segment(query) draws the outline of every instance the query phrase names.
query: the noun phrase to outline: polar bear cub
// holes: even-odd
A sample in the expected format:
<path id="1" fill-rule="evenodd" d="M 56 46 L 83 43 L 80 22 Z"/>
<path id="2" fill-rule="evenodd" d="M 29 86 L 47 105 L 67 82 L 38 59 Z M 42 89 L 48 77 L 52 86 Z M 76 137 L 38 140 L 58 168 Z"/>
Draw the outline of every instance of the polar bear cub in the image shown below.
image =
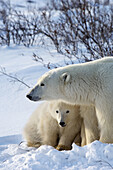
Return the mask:
<path id="1" fill-rule="evenodd" d="M 80 110 L 79 106 L 75 105 L 67 104 L 63 102 L 59 101 L 54 101 L 50 102 L 45 102 L 41 104 L 31 116 L 29 120 L 25 126 L 24 129 L 23 135 L 27 142 L 27 145 L 31 147 L 39 147 L 40 145 L 44 145 L 44 144 L 53 146 L 54 147 L 59 150 L 68 150 L 72 148 L 72 144 L 77 135 L 80 133 L 81 128 L 81 124 L 82 120 L 79 113 L 81 111 Z"/>

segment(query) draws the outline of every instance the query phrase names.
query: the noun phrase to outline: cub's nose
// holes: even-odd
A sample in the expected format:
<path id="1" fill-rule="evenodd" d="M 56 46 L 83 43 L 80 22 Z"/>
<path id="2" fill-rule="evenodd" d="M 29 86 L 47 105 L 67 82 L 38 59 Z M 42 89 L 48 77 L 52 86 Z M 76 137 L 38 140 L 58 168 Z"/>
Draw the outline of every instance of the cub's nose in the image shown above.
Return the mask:
<path id="1" fill-rule="evenodd" d="M 60 122 L 60 124 L 59 122 L 60 126 L 64 127 L 65 126 L 65 122 Z"/>
<path id="2" fill-rule="evenodd" d="M 26 97 L 31 100 L 32 100 L 32 96 L 28 94 L 27 93 Z"/>

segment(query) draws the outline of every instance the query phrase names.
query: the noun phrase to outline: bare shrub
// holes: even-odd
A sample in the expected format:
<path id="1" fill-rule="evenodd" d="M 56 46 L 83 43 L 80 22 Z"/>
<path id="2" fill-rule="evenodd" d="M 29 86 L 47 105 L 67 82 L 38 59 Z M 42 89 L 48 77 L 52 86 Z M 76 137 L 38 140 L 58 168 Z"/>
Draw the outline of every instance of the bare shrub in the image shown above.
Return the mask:
<path id="1" fill-rule="evenodd" d="M 106 56 L 113 56 L 113 17 L 112 8 L 109 7 L 98 3 L 91 3 L 90 1 L 86 0 L 77 0 L 79 1 L 71 0 L 60 0 L 59 3 L 55 0 L 52 1 L 52 8 L 53 8 L 60 11 L 59 19 L 56 26 L 52 28 L 56 28 L 53 33 L 57 34 L 57 38 L 56 43 L 58 51 L 65 55 L 72 56 L 70 57 L 74 56 L 80 60 L 82 56 L 82 61 L 88 61 L 100 58 Z M 51 24 L 50 19 L 49 17 L 48 27 L 51 27 Z M 46 18 L 45 23 L 47 20 Z"/>
<path id="2" fill-rule="evenodd" d="M 38 43 L 38 41 L 41 36 L 48 37 L 54 45 L 58 52 L 69 58 L 69 62 L 65 64 L 71 64 L 75 63 L 75 59 L 78 59 L 80 62 L 94 60 L 106 56 L 113 56 L 113 13 L 112 8 L 99 3 L 99 0 L 95 2 L 92 2 L 88 0 L 58 0 L 60 1 L 55 0 L 51 0 L 51 4 L 49 6 L 42 9 L 40 11 L 35 9 L 27 14 L 16 10 L 10 7 L 10 4 L 6 3 L 2 0 L 0 2 L 2 9 L 0 12 L 1 19 L 0 30 L 0 45 L 5 44 L 10 45 L 11 41 L 15 44 L 23 44 L 26 46 L 31 46 Z M 46 38 L 43 39 L 46 41 Z"/>
<path id="3" fill-rule="evenodd" d="M 40 32 L 41 32 L 40 27 L 40 16 L 37 10 L 36 9 L 31 11 L 27 14 L 21 11 L 16 10 L 9 5 L 8 2 L 5 2 L 1 0 L 0 3 L 2 8 L 0 14 L 1 14 L 0 21 L 0 39 L 1 45 L 7 44 L 8 45 L 12 44 L 10 43 L 18 44 L 16 45 L 22 44 L 28 47 L 29 46 L 31 46 L 35 44 L 37 40 L 37 38 Z"/>
<path id="4" fill-rule="evenodd" d="M 10 24 L 9 15 L 11 11 L 10 12 L 11 8 L 10 10 L 10 4 L 8 0 L 6 3 L 2 0 L 0 0 L 0 43 L 1 45 L 5 44 L 9 46 L 10 44 L 10 25 L 9 27 Z"/>

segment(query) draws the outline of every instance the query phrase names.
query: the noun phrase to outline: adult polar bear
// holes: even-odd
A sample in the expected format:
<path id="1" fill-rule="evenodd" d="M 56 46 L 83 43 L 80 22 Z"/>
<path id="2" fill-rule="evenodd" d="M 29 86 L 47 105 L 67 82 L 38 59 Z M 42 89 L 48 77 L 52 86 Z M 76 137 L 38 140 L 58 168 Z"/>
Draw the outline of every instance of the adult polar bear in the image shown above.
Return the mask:
<path id="1" fill-rule="evenodd" d="M 27 96 L 29 99 L 35 101 L 61 99 L 68 102 L 80 105 L 84 105 L 89 106 L 93 105 L 96 109 L 96 113 L 100 130 L 100 141 L 102 142 L 109 143 L 113 143 L 113 58 L 111 57 L 106 57 L 108 58 L 103 58 L 95 61 L 87 62 L 89 63 L 76 64 L 54 69 L 50 71 L 45 74 L 39 79 L 37 84 L 31 91 Z"/>

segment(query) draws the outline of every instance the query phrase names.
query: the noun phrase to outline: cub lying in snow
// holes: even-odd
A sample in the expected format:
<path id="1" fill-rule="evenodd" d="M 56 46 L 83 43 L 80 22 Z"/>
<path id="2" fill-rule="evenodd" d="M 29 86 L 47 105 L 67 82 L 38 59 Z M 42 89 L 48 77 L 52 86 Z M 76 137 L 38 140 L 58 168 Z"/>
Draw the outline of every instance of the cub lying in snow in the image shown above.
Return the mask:
<path id="1" fill-rule="evenodd" d="M 53 101 L 49 102 L 45 102 L 41 104 L 31 116 L 29 120 L 25 126 L 24 129 L 23 135 L 27 142 L 27 145 L 31 147 L 38 147 L 45 144 L 48 145 L 50 145 L 54 147 L 58 150 L 69 150 L 72 148 L 72 144 L 74 141 L 75 139 L 75 142 L 80 144 L 80 133 L 82 121 L 82 119 L 79 113 L 80 113 L 80 107 L 76 105 L 67 104 L 63 102 L 59 101 Z"/>

